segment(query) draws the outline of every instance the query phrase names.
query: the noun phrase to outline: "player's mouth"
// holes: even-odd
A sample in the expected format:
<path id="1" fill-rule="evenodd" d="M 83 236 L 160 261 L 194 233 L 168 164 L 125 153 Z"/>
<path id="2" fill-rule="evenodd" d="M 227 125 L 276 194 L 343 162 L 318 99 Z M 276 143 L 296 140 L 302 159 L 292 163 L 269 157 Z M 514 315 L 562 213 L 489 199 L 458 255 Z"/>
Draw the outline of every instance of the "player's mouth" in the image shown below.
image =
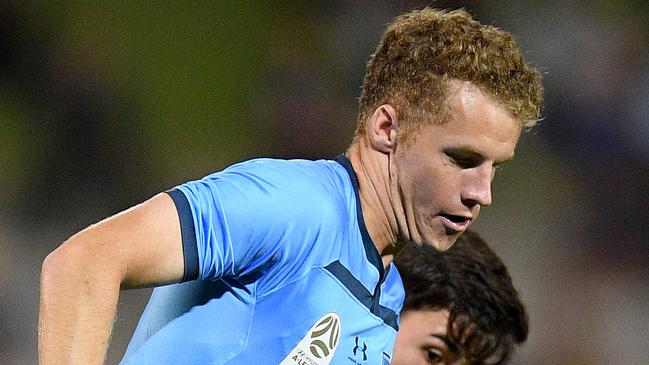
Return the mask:
<path id="1" fill-rule="evenodd" d="M 462 216 L 458 215 L 445 214 L 441 214 L 442 221 L 446 229 L 447 233 L 459 233 L 465 231 L 471 225 L 472 219 L 471 217 Z"/>

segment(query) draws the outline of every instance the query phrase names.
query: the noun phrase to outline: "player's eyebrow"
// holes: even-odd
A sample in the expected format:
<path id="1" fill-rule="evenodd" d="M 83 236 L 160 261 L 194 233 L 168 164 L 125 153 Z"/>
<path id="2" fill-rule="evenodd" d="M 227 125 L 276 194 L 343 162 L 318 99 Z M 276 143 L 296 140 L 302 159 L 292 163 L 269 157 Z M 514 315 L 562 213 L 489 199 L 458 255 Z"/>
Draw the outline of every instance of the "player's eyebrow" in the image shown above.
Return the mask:
<path id="1" fill-rule="evenodd" d="M 442 335 L 434 333 L 430 335 L 442 341 L 450 352 L 454 354 L 458 354 L 459 347 L 455 342 L 449 339 L 446 335 Z"/>

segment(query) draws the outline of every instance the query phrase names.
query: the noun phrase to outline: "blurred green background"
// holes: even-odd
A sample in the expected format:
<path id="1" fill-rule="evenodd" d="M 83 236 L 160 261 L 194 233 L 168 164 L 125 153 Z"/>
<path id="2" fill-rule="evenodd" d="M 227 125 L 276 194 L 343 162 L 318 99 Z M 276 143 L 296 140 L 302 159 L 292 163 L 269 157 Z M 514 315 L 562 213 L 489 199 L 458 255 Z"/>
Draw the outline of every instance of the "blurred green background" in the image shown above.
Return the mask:
<path id="1" fill-rule="evenodd" d="M 258 156 L 319 158 L 335 156 L 347 147 L 355 126 L 356 104 L 366 62 L 387 23 L 401 12 L 429 4 L 444 8 L 466 7 L 479 20 L 512 31 L 528 57 L 545 74 L 546 100 L 541 124 L 521 139 L 515 161 L 498 174 L 494 188 L 495 204 L 484 212 L 476 228 L 505 260 L 530 314 L 531 328 L 529 339 L 516 355 L 514 364 L 648 364 L 649 312 L 649 108 L 649 6 L 643 2 L 497 1 L 325 1 L 191 1 L 31 2 L 5 1 L 0 4 L 0 303 L 0 364 L 31 364 L 37 362 L 38 278 L 42 259 L 66 238 L 84 227 L 184 181 L 197 178 L 238 161 Z M 118 363 L 150 291 L 144 290 L 123 292 L 107 364 Z"/>

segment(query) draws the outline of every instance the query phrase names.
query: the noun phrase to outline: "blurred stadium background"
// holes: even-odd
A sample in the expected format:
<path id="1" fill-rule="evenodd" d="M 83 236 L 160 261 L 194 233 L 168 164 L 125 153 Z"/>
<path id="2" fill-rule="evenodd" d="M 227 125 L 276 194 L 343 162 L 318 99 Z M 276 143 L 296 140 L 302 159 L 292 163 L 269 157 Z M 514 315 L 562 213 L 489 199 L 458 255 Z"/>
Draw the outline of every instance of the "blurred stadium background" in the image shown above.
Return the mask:
<path id="1" fill-rule="evenodd" d="M 494 186 L 495 204 L 484 212 L 476 230 L 486 237 L 507 263 L 531 316 L 531 336 L 515 357 L 514 364 L 649 364 L 649 223 L 649 3 L 636 1 L 490 1 L 313 1 L 234 1 L 0 2 L 0 364 L 33 364 L 37 362 L 38 278 L 42 259 L 67 237 L 86 226 L 186 180 L 197 178 L 235 162 L 257 156 L 318 158 L 336 156 L 350 142 L 364 66 L 385 25 L 398 13 L 428 4 L 444 8 L 464 7 L 482 21 L 512 31 L 529 59 L 543 70 L 546 89 L 545 120 L 521 139 L 516 160 L 499 173 Z M 125 291 L 121 299 L 107 364 L 117 364 L 150 291 L 146 290 Z"/>

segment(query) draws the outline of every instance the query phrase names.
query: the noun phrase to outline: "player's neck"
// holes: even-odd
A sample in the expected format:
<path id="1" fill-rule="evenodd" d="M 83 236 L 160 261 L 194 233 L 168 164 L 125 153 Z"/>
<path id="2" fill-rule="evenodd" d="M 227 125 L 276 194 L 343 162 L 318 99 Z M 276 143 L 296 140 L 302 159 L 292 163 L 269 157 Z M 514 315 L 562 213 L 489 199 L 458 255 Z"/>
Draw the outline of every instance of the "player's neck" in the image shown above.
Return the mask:
<path id="1" fill-rule="evenodd" d="M 347 150 L 346 154 L 352 165 L 357 177 L 359 186 L 359 194 L 363 215 L 368 232 L 381 256 L 388 255 L 393 252 L 393 248 L 397 240 L 398 232 L 397 211 L 401 211 L 400 206 L 395 208 L 393 203 L 395 199 L 391 199 L 392 191 L 390 187 L 390 180 L 388 167 L 389 161 L 387 155 L 371 148 L 364 139 L 358 138 Z M 400 199 L 395 200 L 400 204 Z"/>

